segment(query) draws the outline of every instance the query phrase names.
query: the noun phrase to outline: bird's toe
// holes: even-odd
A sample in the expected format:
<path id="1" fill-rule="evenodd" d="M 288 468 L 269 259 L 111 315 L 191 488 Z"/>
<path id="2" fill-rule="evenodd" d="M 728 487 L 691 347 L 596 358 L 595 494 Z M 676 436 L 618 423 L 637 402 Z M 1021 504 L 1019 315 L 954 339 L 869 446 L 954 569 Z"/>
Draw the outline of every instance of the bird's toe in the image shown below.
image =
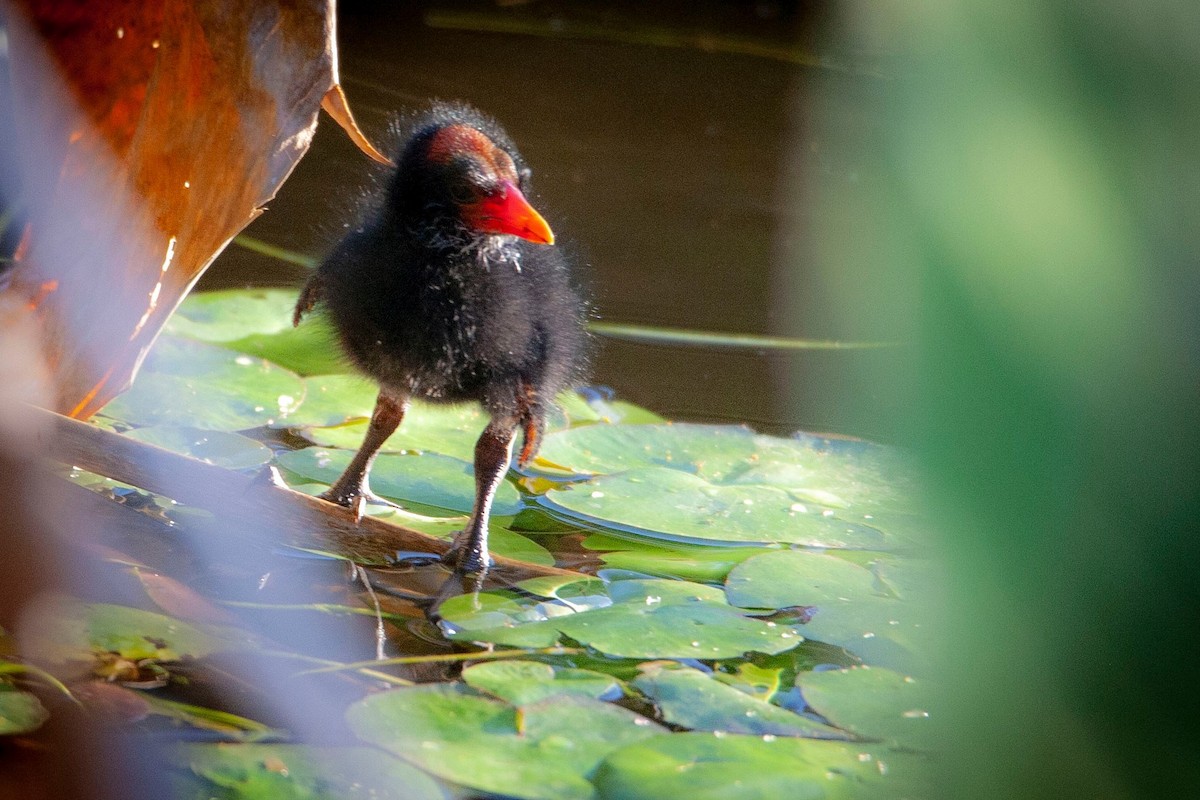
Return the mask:
<path id="1" fill-rule="evenodd" d="M 386 506 L 398 509 L 403 508 L 398 503 L 377 495 L 369 490 L 361 488 L 348 490 L 340 489 L 335 486 L 320 494 L 319 498 L 353 510 L 357 521 L 365 515 L 366 504 L 372 504 Z"/>
<path id="2" fill-rule="evenodd" d="M 442 557 L 442 562 L 449 565 L 461 574 L 474 574 L 486 572 L 494 563 L 486 547 L 470 540 L 461 541 L 461 534 L 451 547 Z"/>

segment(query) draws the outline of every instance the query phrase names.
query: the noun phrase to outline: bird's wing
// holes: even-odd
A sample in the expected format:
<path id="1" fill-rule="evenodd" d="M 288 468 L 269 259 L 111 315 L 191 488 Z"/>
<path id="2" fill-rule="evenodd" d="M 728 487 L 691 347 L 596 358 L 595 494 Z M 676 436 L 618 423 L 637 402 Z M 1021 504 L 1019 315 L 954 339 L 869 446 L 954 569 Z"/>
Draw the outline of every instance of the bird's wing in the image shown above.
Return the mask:
<path id="1" fill-rule="evenodd" d="M 293 326 L 298 326 L 304 315 L 311 310 L 322 298 L 324 287 L 322 277 L 317 273 L 313 273 L 300 292 L 293 316 Z"/>

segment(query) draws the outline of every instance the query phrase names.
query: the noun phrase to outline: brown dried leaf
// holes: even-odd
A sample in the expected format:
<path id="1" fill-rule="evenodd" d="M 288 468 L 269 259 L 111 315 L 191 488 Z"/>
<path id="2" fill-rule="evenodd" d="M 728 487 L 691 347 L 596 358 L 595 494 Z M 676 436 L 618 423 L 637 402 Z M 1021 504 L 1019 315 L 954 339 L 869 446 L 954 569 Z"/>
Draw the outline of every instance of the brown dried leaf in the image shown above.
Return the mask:
<path id="1" fill-rule="evenodd" d="M 189 621 L 217 625 L 230 625 L 236 623 L 236 619 L 233 615 L 217 606 L 193 589 L 168 576 L 146 569 L 134 569 L 133 571 L 151 600 L 166 613 L 173 617 Z"/>
<path id="2" fill-rule="evenodd" d="M 309 146 L 321 102 L 336 89 L 334 19 L 331 0 L 136 0 L 27 1 L 9 5 L 9 39 L 22 173 L 30 220 L 6 289 L 39 324 L 42 349 L 57 387 L 55 409 L 85 419 L 125 388 L 171 312 L 227 242 L 261 212 Z"/>
<path id="3" fill-rule="evenodd" d="M 389 158 L 378 151 L 366 137 L 358 126 L 348 105 L 348 101 L 340 84 L 335 84 L 324 97 L 322 101 L 322 107 L 343 129 L 354 143 L 367 155 L 374 160 L 382 164 L 389 165 L 393 163 Z"/>

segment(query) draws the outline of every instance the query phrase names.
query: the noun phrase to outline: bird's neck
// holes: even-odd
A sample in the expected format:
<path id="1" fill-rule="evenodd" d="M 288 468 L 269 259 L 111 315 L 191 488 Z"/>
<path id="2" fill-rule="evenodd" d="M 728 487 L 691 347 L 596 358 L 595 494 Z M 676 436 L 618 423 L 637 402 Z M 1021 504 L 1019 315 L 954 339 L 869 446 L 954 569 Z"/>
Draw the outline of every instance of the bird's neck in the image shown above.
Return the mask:
<path id="1" fill-rule="evenodd" d="M 451 261 L 477 264 L 487 270 L 493 265 L 519 265 L 519 251 L 517 237 L 506 235 L 481 234 L 467 228 L 456 221 L 409 219 L 399 226 L 409 246 L 426 254 L 431 262 Z"/>

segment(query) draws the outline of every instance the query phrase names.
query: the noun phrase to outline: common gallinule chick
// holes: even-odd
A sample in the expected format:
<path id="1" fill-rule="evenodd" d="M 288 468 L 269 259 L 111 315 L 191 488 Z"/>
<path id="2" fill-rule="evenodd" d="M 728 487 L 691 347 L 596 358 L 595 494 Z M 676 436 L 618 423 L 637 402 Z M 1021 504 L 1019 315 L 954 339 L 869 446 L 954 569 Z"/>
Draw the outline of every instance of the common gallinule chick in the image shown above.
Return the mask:
<path id="1" fill-rule="evenodd" d="M 396 169 L 375 205 L 323 262 L 302 289 L 295 311 L 294 323 L 317 304 L 323 306 L 351 362 L 381 387 L 363 444 L 344 473 L 322 497 L 362 513 L 366 501 L 376 499 L 369 490 L 368 473 L 375 454 L 400 423 L 412 397 L 442 403 L 481 401 L 491 418 L 476 443 L 474 458 L 476 493 L 471 519 L 455 539 L 447 559 L 463 572 L 482 572 L 490 563 L 487 542 L 489 514 L 495 492 L 507 472 L 518 428 L 524 436 L 518 460 L 523 467 L 536 454 L 547 414 L 557 394 L 577 380 L 583 359 L 585 307 L 571 282 L 567 264 L 545 219 L 527 202 L 531 174 L 510 138 L 494 120 L 463 104 L 437 104 L 413 122 L 396 158 Z"/>

